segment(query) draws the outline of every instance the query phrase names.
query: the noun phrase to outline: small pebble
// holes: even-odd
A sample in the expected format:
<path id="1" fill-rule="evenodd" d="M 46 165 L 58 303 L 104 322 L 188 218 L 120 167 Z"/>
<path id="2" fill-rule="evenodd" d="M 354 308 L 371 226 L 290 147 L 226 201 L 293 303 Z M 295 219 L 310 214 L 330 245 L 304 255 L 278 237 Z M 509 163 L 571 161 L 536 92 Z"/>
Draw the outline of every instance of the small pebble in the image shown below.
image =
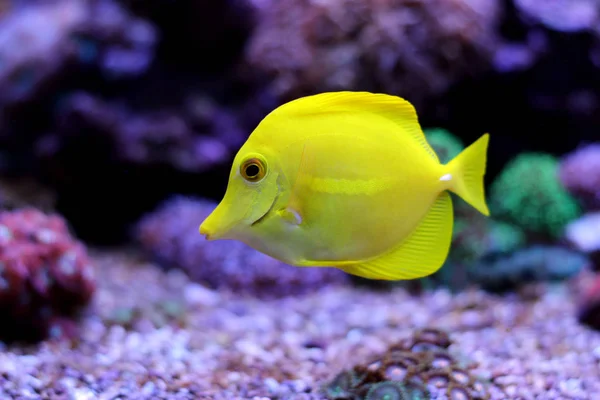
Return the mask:
<path id="1" fill-rule="evenodd" d="M 412 297 L 402 288 L 379 291 L 339 287 L 316 291 L 301 297 L 281 300 L 260 300 L 212 291 L 199 284 L 186 281 L 183 275 L 172 274 L 167 278 L 163 270 L 150 264 L 140 265 L 117 253 L 97 254 L 98 290 L 93 306 L 80 322 L 82 329 L 77 347 L 60 340 L 28 348 L 16 345 L 0 346 L 0 399 L 7 398 L 100 399 L 169 399 L 200 399 L 227 400 L 238 399 L 325 400 L 319 388 L 341 370 L 364 362 L 422 326 L 448 326 L 454 343 L 450 349 L 466 362 L 474 364 L 472 373 L 491 379 L 490 400 L 589 399 L 592 393 L 600 393 L 600 333 L 579 325 L 573 314 L 575 300 L 563 292 L 559 297 L 548 290 L 536 302 L 521 303 L 513 297 L 494 296 L 475 291 L 454 296 L 443 290 Z M 184 326 L 166 319 L 159 328 L 150 321 L 157 310 L 165 315 L 172 312 L 186 321 Z M 125 319 L 115 322 L 114 309 L 136 310 L 137 324 Z M 474 310 L 472 304 L 483 305 Z"/>

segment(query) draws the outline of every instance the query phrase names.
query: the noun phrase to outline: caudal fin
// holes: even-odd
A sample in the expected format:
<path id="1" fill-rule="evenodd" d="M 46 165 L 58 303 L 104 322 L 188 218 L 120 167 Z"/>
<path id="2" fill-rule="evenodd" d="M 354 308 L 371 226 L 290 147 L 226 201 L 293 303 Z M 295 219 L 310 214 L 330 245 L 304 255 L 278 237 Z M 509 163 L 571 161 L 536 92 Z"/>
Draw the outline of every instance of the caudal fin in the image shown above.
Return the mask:
<path id="1" fill-rule="evenodd" d="M 486 133 L 465 149 L 457 156 L 447 164 L 448 171 L 452 177 L 449 189 L 460 197 L 484 215 L 489 216 L 490 213 L 485 198 L 484 181 L 484 177 L 486 169 L 487 153 L 487 149 L 490 135 Z"/>

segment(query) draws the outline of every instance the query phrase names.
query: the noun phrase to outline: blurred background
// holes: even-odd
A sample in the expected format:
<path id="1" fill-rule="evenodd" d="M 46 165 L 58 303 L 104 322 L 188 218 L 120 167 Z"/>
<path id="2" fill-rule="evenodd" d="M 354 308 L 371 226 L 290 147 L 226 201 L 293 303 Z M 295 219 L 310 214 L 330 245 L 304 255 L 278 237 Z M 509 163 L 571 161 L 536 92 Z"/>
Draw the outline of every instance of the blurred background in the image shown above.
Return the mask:
<path id="1" fill-rule="evenodd" d="M 600 390 L 600 8 L 598 0 L 0 0 L 0 394 L 0 398 L 113 398 L 117 397 L 186 399 L 221 394 L 239 398 L 324 399 L 304 396 L 332 378 L 325 391 L 329 399 L 355 398 L 369 390 L 368 398 L 405 398 L 396 385 L 402 371 L 448 394 L 448 398 L 489 399 L 529 398 L 588 399 Z M 331 268 L 295 268 L 234 241 L 206 242 L 197 229 L 223 196 L 234 155 L 263 117 L 283 103 L 305 95 L 342 90 L 381 92 L 405 97 L 416 107 L 425 135 L 443 163 L 448 161 L 486 132 L 490 132 L 485 190 L 492 217 L 486 218 L 455 196 L 453 241 L 446 263 L 434 275 L 409 282 L 367 281 Z M 497 388 L 494 397 L 481 396 L 484 381 Z M 361 370 L 341 371 L 358 362 L 368 366 L 374 377 Z M 43 343 L 29 348 L 7 343 L 29 339 Z M 462 355 L 456 359 L 446 351 L 454 340 Z M 383 351 L 379 364 L 364 364 L 369 357 Z M 409 333 L 414 338 L 393 344 Z"/>
<path id="2" fill-rule="evenodd" d="M 29 196 L 64 215 L 80 239 L 102 246 L 124 242 L 136 221 L 174 193 L 196 195 L 217 200 L 223 195 L 232 157 L 260 120 L 277 105 L 300 96 L 334 90 L 366 90 L 400 95 L 415 104 L 424 129 L 443 128 L 468 145 L 486 131 L 491 134 L 487 182 L 494 180 L 505 164 L 519 152 L 538 151 L 560 156 L 600 137 L 600 14 L 593 0 L 368 0 L 227 0 L 219 1 L 109 0 L 3 1 L 0 24 L 0 170 L 4 184 L 0 192 L 6 207 L 14 196 Z"/>

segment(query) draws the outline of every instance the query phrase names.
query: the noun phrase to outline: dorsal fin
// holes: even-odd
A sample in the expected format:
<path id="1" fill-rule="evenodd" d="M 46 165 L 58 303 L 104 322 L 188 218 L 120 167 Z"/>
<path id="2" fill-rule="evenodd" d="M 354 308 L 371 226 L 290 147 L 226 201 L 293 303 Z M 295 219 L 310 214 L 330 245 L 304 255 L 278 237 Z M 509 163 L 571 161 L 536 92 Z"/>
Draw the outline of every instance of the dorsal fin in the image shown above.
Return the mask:
<path id="1" fill-rule="evenodd" d="M 327 92 L 295 99 L 279 107 L 273 113 L 315 114 L 334 111 L 359 112 L 372 112 L 393 121 L 398 126 L 400 131 L 408 135 L 434 159 L 439 162 L 439 158 L 427 141 L 419 123 L 417 114 L 413 105 L 401 97 L 380 93 L 345 91 Z"/>

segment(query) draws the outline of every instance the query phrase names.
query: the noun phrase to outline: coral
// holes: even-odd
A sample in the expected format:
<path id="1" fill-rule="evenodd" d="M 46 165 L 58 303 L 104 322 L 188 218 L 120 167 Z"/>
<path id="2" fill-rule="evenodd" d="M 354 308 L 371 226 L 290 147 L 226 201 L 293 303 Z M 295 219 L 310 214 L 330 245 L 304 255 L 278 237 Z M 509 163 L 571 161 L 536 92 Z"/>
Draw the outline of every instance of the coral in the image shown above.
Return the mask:
<path id="1" fill-rule="evenodd" d="M 504 218 L 530 232 L 541 234 L 556 238 L 562 235 L 564 228 L 568 222 L 577 218 L 581 212 L 579 204 L 565 189 L 560 182 L 558 176 L 558 160 L 550 154 L 538 153 L 522 153 L 511 160 L 492 184 L 490 192 L 489 203 L 491 214 L 495 217 Z"/>
<path id="2" fill-rule="evenodd" d="M 584 146 L 568 154 L 561 160 L 559 168 L 559 176 L 562 183 L 568 190 L 581 200 L 584 206 L 589 209 L 600 209 L 600 143 L 597 143 Z"/>
<path id="3" fill-rule="evenodd" d="M 471 374 L 468 368 L 462 365 L 454 355 L 450 353 L 449 348 L 452 343 L 446 332 L 433 328 L 424 328 L 414 333 L 412 337 L 404 339 L 393 345 L 383 354 L 376 357 L 365 365 L 357 365 L 349 370 L 340 372 L 331 382 L 323 386 L 323 391 L 329 399 L 343 400 L 366 399 L 429 399 L 433 396 L 445 395 L 449 398 L 480 399 L 489 399 L 485 383 Z"/>
<path id="4" fill-rule="evenodd" d="M 600 19 L 600 13 L 596 0 L 556 0 L 549 2 L 542 0 L 514 0 L 514 3 L 521 13 L 538 23 L 558 31 L 567 32 L 574 32 L 593 29 Z"/>
<path id="5" fill-rule="evenodd" d="M 502 252 L 490 253 L 473 263 L 469 269 L 469 279 L 477 283 L 487 290 L 496 291 L 510 290 L 531 282 L 549 282 L 562 280 L 572 277 L 589 265 L 589 259 L 580 252 L 557 246 L 543 246 L 539 245 L 508 252 Z"/>
<path id="6" fill-rule="evenodd" d="M 70 1 L 60 1 L 53 3 L 39 3 L 35 5 L 18 7 L 5 16 L 0 26 L 0 59 L 2 63 L 0 69 L 0 106 L 22 101 L 27 99 L 44 83 L 57 74 L 67 61 L 70 50 L 68 43 L 69 35 L 86 19 L 86 7 L 84 2 Z"/>
<path id="7" fill-rule="evenodd" d="M 228 288 L 239 293 L 246 293 L 264 297 L 279 297 L 313 291 L 328 284 L 344 282 L 348 279 L 346 274 L 334 268 L 298 268 L 280 262 L 253 249 L 238 241 L 224 240 L 208 242 L 198 232 L 199 225 L 217 205 L 212 201 L 176 196 L 166 202 L 154 212 L 141 219 L 134 231 L 135 238 L 143 247 L 165 265 L 179 267 L 186 271 L 192 279 L 208 284 L 211 288 Z"/>
<path id="8" fill-rule="evenodd" d="M 5 18 L 0 25 L 0 106 L 5 106 L 29 100 L 49 85 L 71 64 L 98 65 L 100 69 L 116 77 L 123 75 L 137 74 L 146 69 L 154 54 L 154 45 L 156 41 L 156 33 L 151 25 L 128 14 L 118 3 L 108 0 L 85 2 L 73 0 L 62 0 L 54 2 L 35 2 L 15 7 Z"/>
<path id="9" fill-rule="evenodd" d="M 526 243 L 526 235 L 520 228 L 515 225 L 492 219 L 479 215 L 469 217 L 458 217 L 455 221 L 452 244 L 446 261 L 440 270 L 427 279 L 431 281 L 454 290 L 461 290 L 473 283 L 468 272 L 472 265 L 488 254 L 511 252 L 523 247 Z"/>
<path id="10" fill-rule="evenodd" d="M 157 30 L 150 22 L 136 17 L 122 6 L 119 2 L 110 0 L 98 0 L 90 2 L 86 15 L 86 19 L 74 29 L 71 38 L 74 42 L 75 54 L 79 63 L 97 65 L 102 72 L 110 79 L 120 79 L 134 77 L 146 72 L 154 58 L 156 45 L 159 37 Z"/>
<path id="11" fill-rule="evenodd" d="M 385 381 L 374 384 L 369 390 L 366 395 L 365 400 L 425 400 L 429 398 L 429 395 L 426 389 L 419 387 L 413 384 L 408 384 L 392 381 Z"/>
<path id="12" fill-rule="evenodd" d="M 334 90 L 360 90 L 383 91 L 404 96 L 417 105 L 430 96 L 441 94 L 455 81 L 468 75 L 488 68 L 496 43 L 495 30 L 500 12 L 498 2 L 465 0 L 447 1 L 443 0 L 427 1 L 420 0 L 380 1 L 341 0 L 320 3 L 294 0 L 282 0 L 258 8 L 258 23 L 247 48 L 246 64 L 273 78 L 273 91 L 286 100 L 310 93 Z"/>
<path id="13" fill-rule="evenodd" d="M 464 145 L 460 139 L 446 130 L 441 128 L 432 128 L 430 129 L 425 129 L 424 133 L 428 142 L 436 153 L 441 163 L 445 164 L 454 158 L 464 149 Z"/>
<path id="14" fill-rule="evenodd" d="M 579 294 L 578 305 L 578 320 L 582 323 L 592 328 L 600 331 L 600 274 L 596 274 L 592 279 L 592 281 L 589 285 L 583 292 Z"/>
<path id="15" fill-rule="evenodd" d="M 600 272 L 600 212 L 586 214 L 577 220 L 573 221 L 567 225 L 565 236 L 568 242 L 574 246 L 577 249 L 588 254 L 595 268 Z"/>
<path id="16" fill-rule="evenodd" d="M 38 339 L 54 332 L 53 322 L 72 316 L 90 300 L 95 290 L 93 267 L 83 244 L 74 239 L 70 234 L 64 220 L 58 215 L 47 215 L 33 208 L 24 208 L 17 210 L 0 212 L 0 318 L 11 323 L 3 323 L 0 332 L 4 339 Z"/>
<path id="17" fill-rule="evenodd" d="M 38 149 L 40 153 L 49 158 L 61 151 L 66 152 L 70 150 L 69 143 L 75 147 L 84 132 L 86 136 L 97 135 L 102 141 L 107 143 L 116 160 L 140 164 L 166 164 L 187 172 L 202 172 L 217 164 L 225 163 L 247 136 L 231 113 L 221 108 L 213 101 L 206 97 L 190 97 L 184 107 L 185 112 L 166 109 L 137 113 L 121 104 L 104 101 L 89 94 L 80 92 L 71 95 L 65 99 L 59 113 L 60 117 L 56 133 L 46 136 L 39 144 Z"/>
<path id="18" fill-rule="evenodd" d="M 471 220 L 458 219 L 456 224 L 454 235 L 452 248 L 450 252 L 449 258 L 463 262 L 471 262 L 489 253 L 500 252 L 507 252 L 512 251 L 522 246 L 526 243 L 526 235 L 520 228 L 512 224 L 483 217 Z"/>

